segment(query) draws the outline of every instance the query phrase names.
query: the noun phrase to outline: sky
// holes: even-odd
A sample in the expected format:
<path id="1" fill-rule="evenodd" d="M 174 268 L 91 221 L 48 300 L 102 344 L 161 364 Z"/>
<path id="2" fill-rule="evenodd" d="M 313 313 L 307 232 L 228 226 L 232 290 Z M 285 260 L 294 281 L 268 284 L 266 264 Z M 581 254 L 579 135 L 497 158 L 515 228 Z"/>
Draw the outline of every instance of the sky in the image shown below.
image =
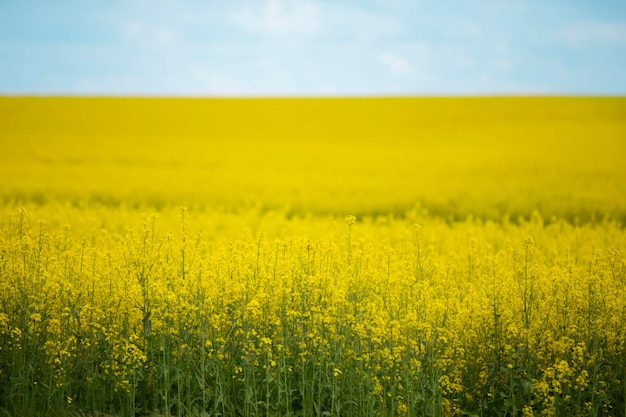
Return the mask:
<path id="1" fill-rule="evenodd" d="M 171 0 L 110 0 L 70 1 L 0 0 L 0 95 L 291 96 L 484 95 L 626 95 L 626 0 L 620 0 L 304 0 Z"/>

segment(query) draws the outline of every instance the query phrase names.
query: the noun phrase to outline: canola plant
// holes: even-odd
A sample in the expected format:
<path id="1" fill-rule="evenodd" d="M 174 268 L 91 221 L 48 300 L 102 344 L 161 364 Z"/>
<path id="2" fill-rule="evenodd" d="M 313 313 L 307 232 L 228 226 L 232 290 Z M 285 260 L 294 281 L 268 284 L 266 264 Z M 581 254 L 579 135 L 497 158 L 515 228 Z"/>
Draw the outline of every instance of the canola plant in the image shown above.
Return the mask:
<path id="1" fill-rule="evenodd" d="M 584 98 L 233 100 L 2 98 L 0 215 L 0 409 L 5 415 L 170 416 L 572 416 L 626 415 L 626 235 L 623 231 L 625 170 L 623 99 Z"/>

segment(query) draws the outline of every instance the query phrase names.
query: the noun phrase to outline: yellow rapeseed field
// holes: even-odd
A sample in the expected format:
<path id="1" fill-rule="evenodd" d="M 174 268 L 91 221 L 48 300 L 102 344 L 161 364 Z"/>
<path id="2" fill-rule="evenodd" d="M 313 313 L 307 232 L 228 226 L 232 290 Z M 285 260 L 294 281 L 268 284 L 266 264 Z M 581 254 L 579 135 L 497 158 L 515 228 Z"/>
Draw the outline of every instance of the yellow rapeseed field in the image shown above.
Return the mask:
<path id="1" fill-rule="evenodd" d="M 11 416 L 540 416 L 626 416 L 626 98 L 167 99 L 127 98 L 50 98 L 0 97 L 0 414 Z"/>

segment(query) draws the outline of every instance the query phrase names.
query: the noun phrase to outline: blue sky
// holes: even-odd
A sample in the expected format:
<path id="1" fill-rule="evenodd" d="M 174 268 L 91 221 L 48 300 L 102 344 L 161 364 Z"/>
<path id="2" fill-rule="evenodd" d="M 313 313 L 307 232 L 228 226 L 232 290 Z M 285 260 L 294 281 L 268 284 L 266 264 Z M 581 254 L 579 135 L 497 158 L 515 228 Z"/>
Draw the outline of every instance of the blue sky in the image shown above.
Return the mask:
<path id="1" fill-rule="evenodd" d="M 406 95 L 577 94 L 626 95 L 626 0 L 532 0 L 472 0 L 442 1 L 346 0 L 166 1 L 158 0 L 62 1 L 0 0 L 0 94 L 235 96 Z"/>

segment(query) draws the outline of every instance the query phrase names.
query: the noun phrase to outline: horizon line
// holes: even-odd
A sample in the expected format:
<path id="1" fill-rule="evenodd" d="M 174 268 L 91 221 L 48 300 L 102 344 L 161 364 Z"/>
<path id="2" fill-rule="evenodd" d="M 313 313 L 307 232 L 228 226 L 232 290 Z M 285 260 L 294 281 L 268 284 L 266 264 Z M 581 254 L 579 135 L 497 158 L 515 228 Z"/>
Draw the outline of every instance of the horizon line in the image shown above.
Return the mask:
<path id="1" fill-rule="evenodd" d="M 332 94 L 308 95 L 304 94 L 284 95 L 223 95 L 167 94 L 93 94 L 83 93 L 75 94 L 55 93 L 49 94 L 27 93 L 0 93 L 0 98 L 55 98 L 98 99 L 196 99 L 201 100 L 205 99 L 228 100 L 270 100 L 274 99 L 281 100 L 292 99 L 296 100 L 301 99 L 411 99 L 468 98 L 626 98 L 626 93 L 604 94 L 558 93 L 491 93 L 469 94 L 458 93 L 450 94 L 357 94 L 336 95 Z"/>

